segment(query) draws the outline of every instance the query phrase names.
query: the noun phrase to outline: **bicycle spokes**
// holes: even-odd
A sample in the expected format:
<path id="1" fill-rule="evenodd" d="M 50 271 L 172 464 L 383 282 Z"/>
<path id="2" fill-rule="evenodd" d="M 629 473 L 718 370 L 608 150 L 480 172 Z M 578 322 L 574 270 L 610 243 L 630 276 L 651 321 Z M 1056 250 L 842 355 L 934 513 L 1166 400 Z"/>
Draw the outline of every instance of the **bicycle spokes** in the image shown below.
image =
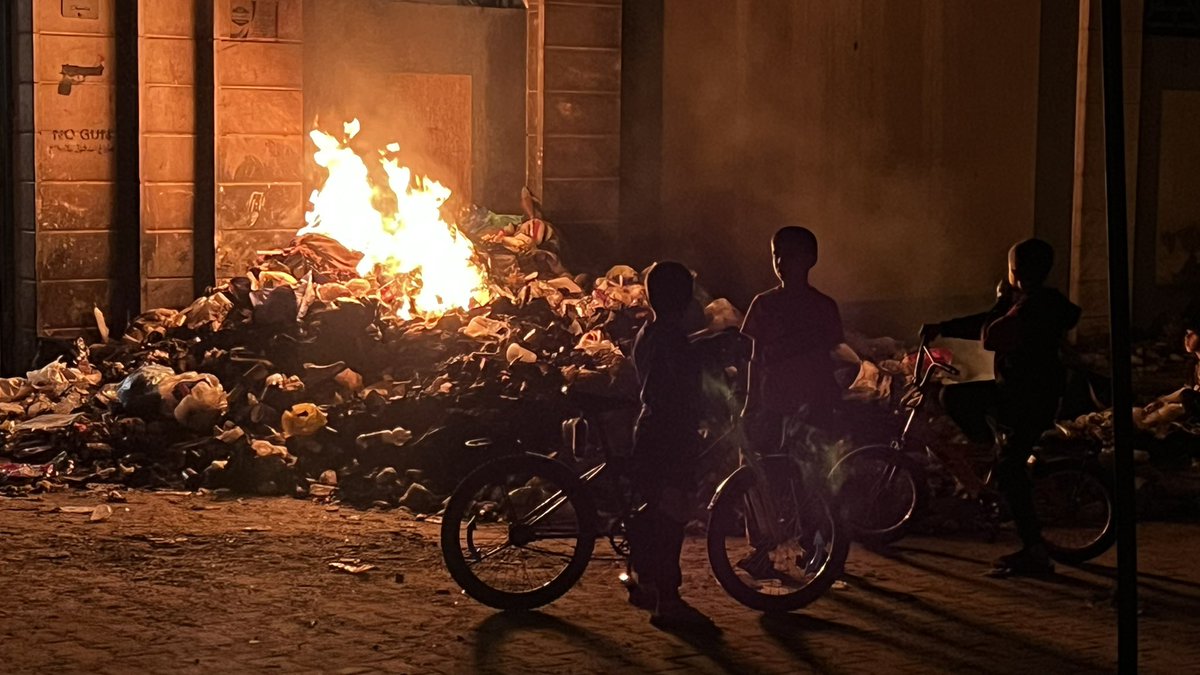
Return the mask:
<path id="1" fill-rule="evenodd" d="M 464 559 L 478 578 L 497 590 L 512 592 L 523 592 L 539 588 L 557 577 L 570 560 L 578 540 L 583 536 L 580 519 L 572 502 L 559 487 L 540 477 L 510 476 L 498 483 L 477 490 L 470 517 L 461 524 L 459 540 Z"/>
<path id="2" fill-rule="evenodd" d="M 808 585 L 813 577 L 821 571 L 829 558 L 830 531 L 820 521 L 829 514 L 818 501 L 806 498 L 800 486 L 789 484 L 769 490 L 751 489 L 737 507 L 737 520 L 743 531 L 725 538 L 726 554 L 744 584 L 764 594 L 787 594 Z"/>

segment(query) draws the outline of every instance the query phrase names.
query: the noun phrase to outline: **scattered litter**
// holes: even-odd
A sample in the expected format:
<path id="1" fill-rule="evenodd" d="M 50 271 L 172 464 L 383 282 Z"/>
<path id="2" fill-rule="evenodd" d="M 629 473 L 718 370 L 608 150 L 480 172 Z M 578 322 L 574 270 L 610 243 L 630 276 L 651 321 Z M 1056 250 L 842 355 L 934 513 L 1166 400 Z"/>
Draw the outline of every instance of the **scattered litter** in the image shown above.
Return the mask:
<path id="1" fill-rule="evenodd" d="M 361 574 L 372 570 L 377 569 L 377 565 L 361 563 L 359 559 L 343 559 L 338 561 L 329 563 L 329 567 L 333 570 L 355 575 Z"/>
<path id="2" fill-rule="evenodd" d="M 107 504 L 100 504 L 93 509 L 89 518 L 89 522 L 101 522 L 110 518 L 114 512 L 113 508 Z"/>

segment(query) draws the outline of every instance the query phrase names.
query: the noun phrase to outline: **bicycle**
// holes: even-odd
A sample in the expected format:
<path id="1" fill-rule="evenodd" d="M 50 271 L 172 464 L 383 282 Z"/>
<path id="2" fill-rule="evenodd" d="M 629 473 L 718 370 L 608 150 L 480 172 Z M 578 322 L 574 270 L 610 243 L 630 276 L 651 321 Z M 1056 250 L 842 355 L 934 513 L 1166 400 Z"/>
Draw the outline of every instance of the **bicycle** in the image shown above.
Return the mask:
<path id="1" fill-rule="evenodd" d="M 938 455 L 926 445 L 913 441 L 912 429 L 936 371 L 956 377 L 960 371 L 934 356 L 924 338 L 916 355 L 914 373 L 896 411 L 904 421 L 894 439 L 887 445 L 868 445 L 848 453 L 834 467 L 829 476 L 838 493 L 842 514 L 860 542 L 870 545 L 886 545 L 903 538 L 928 501 L 929 484 L 926 466 L 951 463 L 954 459 Z M 1067 564 L 1078 564 L 1094 558 L 1109 550 L 1115 541 L 1114 504 L 1110 478 L 1099 462 L 1099 451 L 1093 448 L 1081 454 L 1047 457 L 1046 447 L 1038 446 L 1028 464 L 1034 484 L 1034 498 L 1047 550 L 1054 560 Z M 994 452 L 984 479 L 964 477 L 983 486 L 979 499 L 987 522 L 993 529 L 1005 519 L 1004 501 L 993 486 L 992 476 L 996 461 Z M 959 463 L 958 472 L 946 467 L 953 475 L 974 470 Z M 1003 432 L 997 432 L 997 443 L 1004 443 Z"/>
<path id="2" fill-rule="evenodd" d="M 850 537 L 845 527 L 840 527 L 837 512 L 818 461 L 800 459 L 813 445 L 802 442 L 794 427 L 789 432 L 780 452 L 761 456 L 743 450 L 744 463 L 720 483 L 711 501 L 707 543 L 709 562 L 716 579 L 726 592 L 747 607 L 766 612 L 788 612 L 807 606 L 824 594 L 841 575 L 849 553 Z"/>
<path id="3" fill-rule="evenodd" d="M 484 604 L 502 610 L 529 610 L 555 601 L 576 584 L 588 566 L 598 539 L 606 538 L 617 560 L 625 560 L 628 568 L 629 545 L 627 526 L 642 506 L 634 496 L 629 477 L 629 458 L 613 456 L 600 426 L 588 420 L 610 405 L 593 399 L 582 405 L 585 414 L 564 424 L 567 439 L 561 457 L 529 453 L 503 457 L 483 465 L 466 476 L 452 494 L 441 518 L 441 550 L 449 574 L 469 596 Z M 734 503 L 751 494 L 758 504 L 767 504 L 778 517 L 762 520 L 762 550 L 777 559 L 787 554 L 805 572 L 788 579 L 776 574 L 763 588 L 737 581 L 730 558 L 712 568 L 720 584 L 738 601 L 756 610 L 779 611 L 798 608 L 815 600 L 839 575 L 850 545 L 846 537 L 835 533 L 827 500 L 820 498 L 827 527 L 802 529 L 796 524 L 823 518 L 788 517 L 775 500 L 760 491 L 763 464 L 742 466 L 724 480 L 712 500 L 708 544 L 710 563 L 714 562 L 714 528 L 727 533 L 750 521 L 738 520 Z M 798 476 L 778 458 L 768 458 L 772 475 Z M 705 456 L 727 446 L 728 430 L 711 440 Z M 789 479 L 768 484 L 799 487 Z M 792 491 L 792 507 L 800 505 L 799 494 Z"/>

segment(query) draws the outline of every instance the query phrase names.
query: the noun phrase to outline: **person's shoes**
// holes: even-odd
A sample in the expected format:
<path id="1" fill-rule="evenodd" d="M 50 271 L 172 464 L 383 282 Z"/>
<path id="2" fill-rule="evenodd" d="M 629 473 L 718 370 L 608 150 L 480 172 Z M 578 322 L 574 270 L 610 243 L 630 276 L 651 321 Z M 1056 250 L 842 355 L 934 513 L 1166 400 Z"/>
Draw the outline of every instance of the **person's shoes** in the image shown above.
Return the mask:
<path id="1" fill-rule="evenodd" d="M 635 582 L 631 585 L 627 585 L 629 603 L 635 607 L 647 611 L 655 611 L 657 604 L 657 593 L 646 586 Z"/>
<path id="2" fill-rule="evenodd" d="M 658 628 L 666 630 L 685 630 L 697 632 L 719 632 L 718 628 L 712 619 L 689 604 L 677 595 L 660 598 L 650 620 L 651 624 Z"/>
<path id="3" fill-rule="evenodd" d="M 992 569 L 986 575 L 997 578 L 1003 578 L 1021 576 L 1042 576 L 1054 573 L 1054 566 L 1043 546 L 1023 548 L 1016 552 L 1002 556 L 995 561 Z"/>

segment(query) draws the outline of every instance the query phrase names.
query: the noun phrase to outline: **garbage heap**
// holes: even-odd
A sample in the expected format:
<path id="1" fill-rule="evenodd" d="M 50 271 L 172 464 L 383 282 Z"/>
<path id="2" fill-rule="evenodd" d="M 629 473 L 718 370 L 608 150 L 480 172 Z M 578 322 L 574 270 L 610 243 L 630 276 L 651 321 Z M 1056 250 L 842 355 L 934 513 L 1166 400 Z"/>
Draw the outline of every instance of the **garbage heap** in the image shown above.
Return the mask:
<path id="1" fill-rule="evenodd" d="M 560 444 L 562 421 L 578 414 L 578 392 L 635 402 L 637 381 L 625 357 L 648 310 L 640 272 L 626 266 L 615 266 L 603 276 L 571 275 L 560 265 L 551 226 L 534 218 L 507 222 L 485 212 L 467 226 L 489 277 L 489 303 L 429 318 L 403 319 L 397 278 L 359 274 L 361 255 L 322 235 L 300 235 L 286 249 L 262 253 L 248 274 L 228 281 L 182 310 L 157 309 L 138 316 L 121 336 L 110 336 L 98 311 L 99 344 L 79 339 L 28 376 L 0 381 L 0 489 L 10 493 L 100 482 L 148 488 L 229 489 L 246 493 L 333 496 L 350 502 L 400 504 L 419 512 L 437 511 L 440 498 L 466 470 L 491 456 L 525 450 L 549 452 Z M 727 301 L 709 305 L 709 323 L 718 328 L 736 326 L 740 317 Z"/>

